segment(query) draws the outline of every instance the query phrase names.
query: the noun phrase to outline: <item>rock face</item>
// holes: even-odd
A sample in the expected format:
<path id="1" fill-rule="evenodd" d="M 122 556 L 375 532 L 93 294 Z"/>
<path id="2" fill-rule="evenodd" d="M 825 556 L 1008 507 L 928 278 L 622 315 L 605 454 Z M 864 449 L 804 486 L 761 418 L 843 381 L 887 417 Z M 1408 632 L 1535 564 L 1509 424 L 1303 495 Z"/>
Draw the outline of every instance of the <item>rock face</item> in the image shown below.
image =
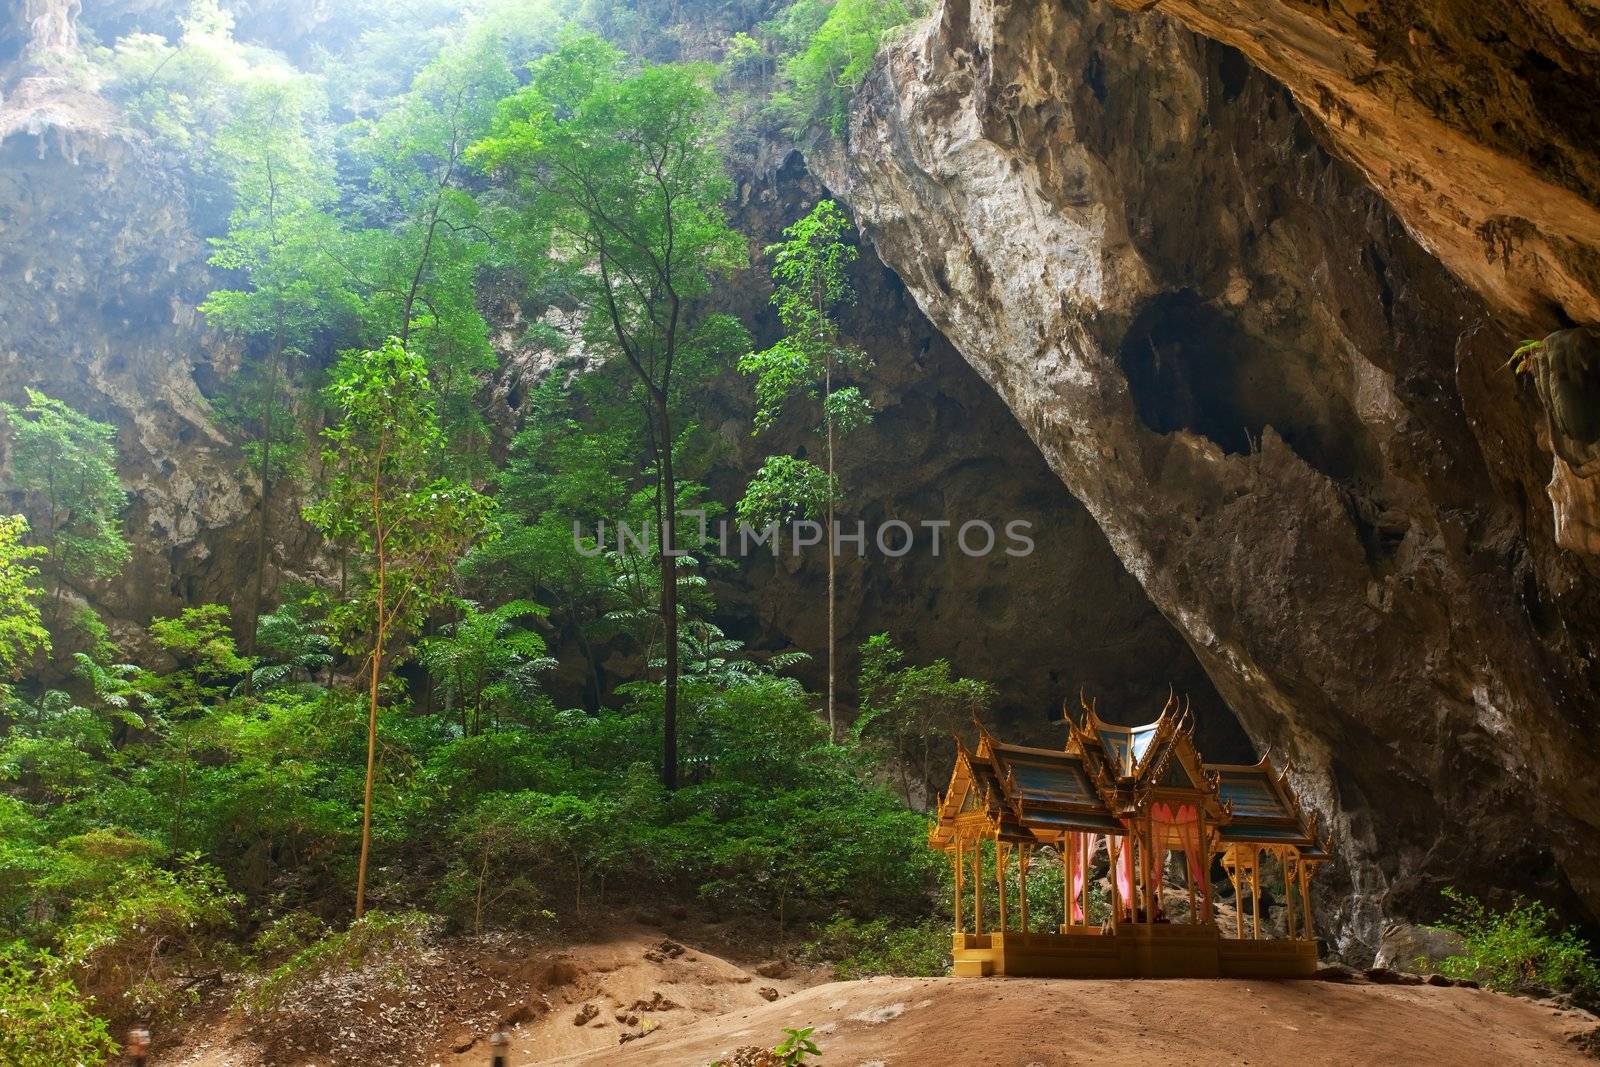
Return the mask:
<path id="1" fill-rule="evenodd" d="M 1521 325 L 1552 327 L 1563 321 L 1600 322 L 1600 118 L 1592 104 L 1600 80 L 1600 20 L 1590 0 L 1425 0 L 1320 4 L 1292 0 L 1165 0 L 1160 11 L 1235 49 L 1288 88 L 1303 111 L 1321 121 L 1338 153 L 1359 167 L 1425 247 L 1494 306 Z M 1130 11 L 1151 8 L 1147 0 L 1112 0 Z"/>
<path id="2" fill-rule="evenodd" d="M 1591 102 L 1600 78 L 1600 21 L 1591 0 L 1419 0 L 1407 3 L 1308 4 L 1294 0 L 1172 0 L 1160 9 L 1205 35 L 1233 46 L 1289 89 L 1300 107 L 1320 123 L 1335 152 L 1361 170 L 1424 247 L 1484 298 L 1496 314 L 1532 338 L 1559 326 L 1600 323 L 1600 121 Z M 1560 546 L 1600 555 L 1600 480 L 1576 473 L 1557 453 L 1547 488 Z M 1131 11 L 1152 7 L 1144 0 L 1112 0 Z"/>
<path id="3" fill-rule="evenodd" d="M 904 521 L 917 531 L 917 548 L 897 558 L 886 557 L 869 536 L 864 559 L 847 546 L 839 567 L 840 684 L 847 707 L 852 699 L 857 646 L 873 633 L 888 630 L 914 663 L 945 656 L 960 673 L 992 682 L 1005 727 L 1042 743 L 1060 744 L 1065 736 L 1057 721 L 1064 700 L 1076 709 L 1080 688 L 1117 720 L 1146 721 L 1156 716 L 1171 687 L 1194 702 L 1201 748 L 1217 760 L 1250 757 L 1248 742 L 1186 645 L 1124 568 L 1085 509 L 1068 494 L 1003 404 L 911 302 L 904 287 L 867 245 L 852 275 L 857 301 L 840 315 L 845 335 L 873 357 L 862 383 L 875 408 L 874 422 L 841 443 L 837 468 L 848 499 L 839 521 L 874 531 L 886 521 Z M 816 658 L 796 672 L 815 688 L 825 687 L 825 558 L 813 550 L 794 556 L 787 548 L 778 559 L 756 553 L 723 585 L 718 598 L 743 637 L 756 647 L 809 649 Z M 735 500 L 766 454 L 816 452 L 815 411 L 797 403 L 775 431 L 755 437 L 749 433 L 754 400 L 748 379 L 720 383 L 706 418 L 719 426 L 729 457 L 712 480 L 718 499 Z M 826 193 L 795 153 L 769 176 L 747 182 L 734 221 L 757 252 Z M 765 260 L 728 287 L 742 297 L 730 305 L 766 345 L 777 338 Z M 963 522 L 987 521 L 998 533 L 995 551 L 968 556 L 956 542 Z M 1027 522 L 1034 548 L 1024 556 L 1007 555 L 1005 527 L 1011 521 Z M 936 556 L 924 522 L 949 522 Z M 977 553 L 983 539 L 975 529 L 968 545 Z"/>
<path id="4" fill-rule="evenodd" d="M 1161 14 L 1132 14 L 1083 0 L 947 0 L 931 21 L 888 50 L 859 94 L 846 146 L 817 146 L 811 163 L 845 201 L 930 319 L 1001 396 L 1161 610 L 1179 627 L 1255 741 L 1293 763 L 1302 791 L 1328 819 L 1342 862 L 1325 885 L 1323 922 L 1349 957 L 1371 956 L 1386 916 L 1429 916 L 1441 882 L 1479 891 L 1516 882 L 1600 910 L 1600 747 L 1594 745 L 1596 580 L 1581 558 L 1558 550 L 1541 489 L 1550 461 L 1537 440 L 1537 401 L 1500 369 L 1514 344 L 1495 310 L 1449 275 L 1353 168 L 1331 156 L 1289 95 L 1231 50 L 1203 40 Z"/>
<path id="5" fill-rule="evenodd" d="M 101 607 L 120 637 L 137 640 L 136 623 L 206 600 L 228 602 L 240 586 L 241 558 L 252 558 L 246 523 L 256 503 L 236 447 L 216 428 L 213 412 L 195 379 L 219 381 L 239 355 L 206 332 L 195 305 L 211 287 L 204 243 L 190 229 L 186 193 L 170 162 L 119 126 L 114 111 L 91 92 L 48 68 L 31 67 L 7 87 L 0 117 L 0 228 L 6 237 L 0 256 L 0 397 L 19 402 L 25 387 L 36 388 L 116 427 L 123 480 L 131 495 L 124 523 L 135 555 L 122 575 L 98 588 L 77 590 Z"/>

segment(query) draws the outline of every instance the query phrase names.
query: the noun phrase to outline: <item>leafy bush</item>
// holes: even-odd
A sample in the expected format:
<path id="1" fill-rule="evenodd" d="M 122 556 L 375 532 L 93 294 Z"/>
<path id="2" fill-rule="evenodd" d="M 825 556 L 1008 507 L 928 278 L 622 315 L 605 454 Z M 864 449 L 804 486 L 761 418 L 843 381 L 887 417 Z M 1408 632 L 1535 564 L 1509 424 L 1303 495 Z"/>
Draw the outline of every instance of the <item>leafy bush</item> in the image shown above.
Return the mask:
<path id="1" fill-rule="evenodd" d="M 911 976 L 941 976 L 948 973 L 951 962 L 952 939 L 950 924 L 942 919 L 930 919 L 910 925 L 898 925 L 883 917 L 863 922 L 849 916 L 839 916 L 823 927 L 816 939 L 807 944 L 804 951 L 806 958 L 820 962 L 832 962 L 836 980 L 850 980 L 878 975 Z"/>
<path id="2" fill-rule="evenodd" d="M 60 960 L 40 953 L 31 963 L 16 952 L 0 952 L 0 1062 L 13 1067 L 60 1067 L 66 1063 L 92 1067 L 103 1063 L 118 1050 L 107 1031 L 106 1022 L 90 1014 L 72 982 L 64 974 Z"/>
<path id="3" fill-rule="evenodd" d="M 1442 892 L 1451 905 L 1443 924 L 1461 934 L 1466 942 L 1465 952 L 1440 961 L 1439 972 L 1450 977 L 1475 979 L 1496 990 L 1512 991 L 1532 985 L 1577 993 L 1590 997 L 1600 996 L 1600 967 L 1587 944 L 1572 930 L 1555 932 L 1556 914 L 1542 903 L 1517 898 L 1506 912 L 1495 912 L 1473 897 L 1447 886 Z"/>
<path id="4" fill-rule="evenodd" d="M 231 924 L 240 898 L 229 892 L 219 871 L 188 858 L 175 871 L 133 863 L 110 887 L 77 903 L 60 938 L 62 956 L 86 994 L 93 997 L 99 1009 L 115 1017 L 135 1015 L 145 1019 L 170 1018 L 195 997 L 194 984 L 182 975 L 199 971 Z"/>
<path id="5" fill-rule="evenodd" d="M 297 952 L 255 985 L 243 999 L 252 1012 L 268 1013 L 294 1000 L 317 981 L 328 976 L 359 969 L 375 962 L 384 962 L 399 975 L 409 960 L 416 959 L 435 926 L 435 919 L 415 911 L 391 913 L 371 911 L 342 931 L 314 942 Z"/>

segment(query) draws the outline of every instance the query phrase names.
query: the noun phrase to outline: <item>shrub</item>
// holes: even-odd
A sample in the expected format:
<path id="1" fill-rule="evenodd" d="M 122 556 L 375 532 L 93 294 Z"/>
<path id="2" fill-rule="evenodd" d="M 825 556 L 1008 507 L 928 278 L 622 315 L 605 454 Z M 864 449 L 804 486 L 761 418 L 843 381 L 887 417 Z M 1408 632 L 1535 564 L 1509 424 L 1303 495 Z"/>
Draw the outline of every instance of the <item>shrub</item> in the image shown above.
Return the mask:
<path id="1" fill-rule="evenodd" d="M 1451 906 L 1443 925 L 1460 933 L 1466 941 L 1465 952 L 1440 961 L 1439 972 L 1453 978 L 1473 978 L 1496 990 L 1511 991 L 1531 985 L 1582 994 L 1589 997 L 1600 996 L 1600 967 L 1586 943 L 1570 930 L 1555 932 L 1556 914 L 1542 903 L 1517 898 L 1506 912 L 1495 912 L 1476 899 L 1449 886 L 1442 891 Z"/>
<path id="2" fill-rule="evenodd" d="M 293 1001 L 303 992 L 324 977 L 359 969 L 380 960 L 401 973 L 407 962 L 419 956 L 436 923 L 430 916 L 414 911 L 391 913 L 372 911 L 343 931 L 322 939 L 297 952 L 255 985 L 245 998 L 246 1006 L 254 1012 L 269 1013 Z"/>
<path id="3" fill-rule="evenodd" d="M 60 937 L 63 957 L 86 992 L 113 1018 L 128 1013 L 150 1020 L 173 1016 L 196 996 L 194 984 L 184 973 L 193 974 L 218 946 L 217 935 L 232 925 L 232 912 L 239 902 L 215 869 L 189 860 L 174 871 L 136 864 L 105 890 L 78 903 Z"/>
<path id="4" fill-rule="evenodd" d="M 72 982 L 63 974 L 61 961 L 41 952 L 31 963 L 15 953 L 0 953 L 0 1062 L 15 1067 L 60 1067 L 66 1063 L 94 1067 L 105 1062 L 118 1048 L 109 1036 L 105 1021 L 90 1013 Z"/>
<path id="5" fill-rule="evenodd" d="M 933 919 L 910 925 L 896 925 L 884 917 L 863 922 L 849 916 L 838 916 L 822 928 L 818 937 L 807 944 L 803 954 L 810 960 L 832 962 L 836 980 L 850 980 L 878 975 L 909 976 L 941 976 L 948 973 L 951 961 L 951 930 L 948 922 Z"/>

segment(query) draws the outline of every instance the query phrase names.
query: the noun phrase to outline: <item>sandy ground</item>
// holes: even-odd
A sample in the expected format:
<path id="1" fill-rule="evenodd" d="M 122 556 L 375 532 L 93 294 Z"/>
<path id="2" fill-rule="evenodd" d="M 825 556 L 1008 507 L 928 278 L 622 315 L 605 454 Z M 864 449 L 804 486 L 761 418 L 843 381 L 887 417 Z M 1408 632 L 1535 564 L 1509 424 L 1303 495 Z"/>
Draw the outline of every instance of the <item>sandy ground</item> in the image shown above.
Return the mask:
<path id="1" fill-rule="evenodd" d="M 383 1054 L 352 1041 L 342 1055 L 284 1053 L 286 1034 L 263 1034 L 224 1008 L 160 1053 L 160 1067 L 377 1067 L 487 1067 L 489 1031 L 508 1025 L 511 1067 L 703 1067 L 741 1047 L 776 1045 L 785 1027 L 815 1026 L 823 1067 L 1084 1067 L 1394 1065 L 1596 1067 L 1568 1038 L 1600 1027 L 1595 1016 L 1480 990 L 1362 983 L 1192 980 L 1156 981 L 889 978 L 819 984 L 825 973 L 775 969 L 714 928 L 678 929 L 674 940 L 657 929 L 630 925 L 603 939 L 557 946 L 501 941 L 457 941 L 445 946 L 432 971 L 409 976 L 424 994 L 448 1007 L 427 1039 Z M 356 988 L 345 1002 L 319 1001 L 314 1019 L 340 1033 L 370 1018 L 367 1002 L 381 1002 L 383 991 Z"/>
<path id="2" fill-rule="evenodd" d="M 534 964 L 529 1019 L 509 1028 L 513 1063 L 601 1050 L 598 1063 L 635 1043 L 655 1040 L 700 1020 L 770 1006 L 768 998 L 789 996 L 816 979 L 809 973 L 793 971 L 780 978 L 762 976 L 728 961 L 689 941 L 670 941 L 659 932 L 633 928 L 599 944 L 587 944 L 551 954 Z M 465 1052 L 452 1052 L 466 1034 L 442 1047 L 427 1063 L 451 1067 L 483 1067 L 487 1062 L 487 1044 L 481 1039 Z"/>
<path id="3" fill-rule="evenodd" d="M 702 1067 L 739 1046 L 774 1044 L 785 1026 L 815 1025 L 824 1067 L 1022 1067 L 1199 1065 L 1396 1065 L 1592 1067 L 1597 1063 L 1568 1044 L 1567 1037 L 1597 1025 L 1594 1017 L 1479 990 L 1317 982 L 946 979 L 878 979 L 813 987 L 788 997 L 598 1052 L 563 1057 L 564 1048 L 519 1041 L 511 1058 L 512 1067 Z"/>

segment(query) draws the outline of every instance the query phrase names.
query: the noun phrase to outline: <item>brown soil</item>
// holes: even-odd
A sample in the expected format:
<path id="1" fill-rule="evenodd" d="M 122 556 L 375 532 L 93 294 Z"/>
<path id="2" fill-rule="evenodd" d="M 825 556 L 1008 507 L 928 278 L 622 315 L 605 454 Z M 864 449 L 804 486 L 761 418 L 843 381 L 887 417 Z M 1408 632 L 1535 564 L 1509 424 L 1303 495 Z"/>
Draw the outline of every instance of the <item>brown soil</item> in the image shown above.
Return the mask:
<path id="1" fill-rule="evenodd" d="M 1592 1064 L 1568 1039 L 1595 1026 L 1595 1018 L 1579 1012 L 1558 1013 L 1528 1001 L 1477 990 L 1423 986 L 1202 980 L 1162 981 L 1103 981 L 891 978 L 822 985 L 786 998 L 594 1054 L 549 1058 L 556 1049 L 519 1041 L 510 1062 L 515 1067 L 701 1067 L 741 1046 L 775 1043 L 785 1026 L 814 1026 L 825 1067 L 1020 1067 L 1202 1065 L 1447 1065 L 1451 1067 Z"/>
<path id="2" fill-rule="evenodd" d="M 484 1067 L 489 1060 L 488 1035 L 499 1025 L 509 1030 L 511 1067 L 702 1067 L 743 1047 L 774 1045 L 787 1027 L 815 1026 L 823 1067 L 991 1067 L 1283 1065 L 1594 1065 L 1575 1040 L 1600 1031 L 1600 1018 L 1481 990 L 1355 982 L 1141 981 L 886 978 L 815 985 L 824 974 L 770 964 L 715 926 L 685 926 L 668 935 L 650 926 L 626 926 L 604 940 L 556 947 L 501 937 L 443 939 L 430 965 L 408 967 L 405 992 L 350 977 L 348 995 L 316 997 L 315 1028 L 344 1036 L 335 1054 L 312 1040 L 309 1022 L 282 1034 L 221 1006 L 157 1059 L 161 1067 L 327 1067 L 331 1064 Z M 397 998 L 407 1033 L 376 1041 L 377 1005 Z"/>

